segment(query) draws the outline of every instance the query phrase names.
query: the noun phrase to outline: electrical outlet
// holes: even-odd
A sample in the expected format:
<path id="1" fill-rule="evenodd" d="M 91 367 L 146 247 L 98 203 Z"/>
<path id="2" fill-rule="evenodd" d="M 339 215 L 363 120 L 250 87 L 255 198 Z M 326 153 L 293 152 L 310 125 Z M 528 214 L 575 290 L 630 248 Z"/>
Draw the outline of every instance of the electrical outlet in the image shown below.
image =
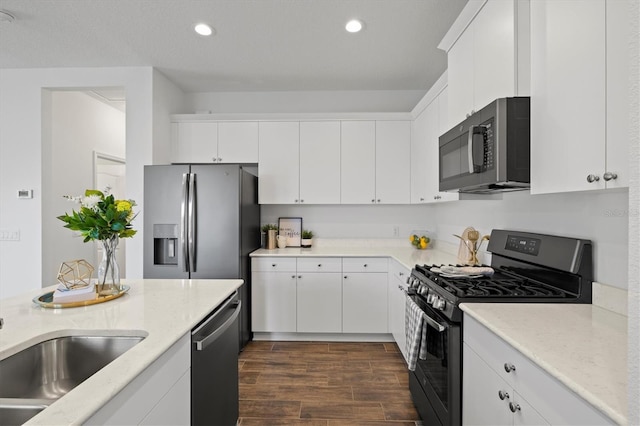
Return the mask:
<path id="1" fill-rule="evenodd" d="M 1 229 L 0 232 L 0 241 L 19 241 L 20 239 L 20 231 L 18 230 Z"/>
<path id="2" fill-rule="evenodd" d="M 393 227 L 393 236 L 395 237 L 399 237 L 400 235 L 399 225 L 398 227 L 397 225 Z"/>

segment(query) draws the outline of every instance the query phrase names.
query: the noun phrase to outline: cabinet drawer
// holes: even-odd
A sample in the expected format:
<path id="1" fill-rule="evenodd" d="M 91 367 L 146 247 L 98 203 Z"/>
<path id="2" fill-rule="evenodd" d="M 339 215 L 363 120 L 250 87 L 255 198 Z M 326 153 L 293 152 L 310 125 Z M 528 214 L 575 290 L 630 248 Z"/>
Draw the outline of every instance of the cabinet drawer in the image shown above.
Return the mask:
<path id="1" fill-rule="evenodd" d="M 296 258 L 290 257 L 271 257 L 273 258 L 253 257 L 252 260 L 252 271 L 260 271 L 265 272 L 270 271 L 279 272 L 285 271 L 296 272 Z"/>
<path id="2" fill-rule="evenodd" d="M 327 257 L 317 258 L 310 258 L 297 258 L 297 272 L 341 272 L 342 268 L 342 259 L 340 258 Z"/>
<path id="3" fill-rule="evenodd" d="M 409 276 L 411 271 L 404 266 L 400 263 L 394 260 L 389 260 L 389 273 L 396 278 L 406 285 L 406 281 Z"/>
<path id="4" fill-rule="evenodd" d="M 385 258 L 343 258 L 342 261 L 343 272 L 388 272 L 388 260 L 385 256 Z"/>

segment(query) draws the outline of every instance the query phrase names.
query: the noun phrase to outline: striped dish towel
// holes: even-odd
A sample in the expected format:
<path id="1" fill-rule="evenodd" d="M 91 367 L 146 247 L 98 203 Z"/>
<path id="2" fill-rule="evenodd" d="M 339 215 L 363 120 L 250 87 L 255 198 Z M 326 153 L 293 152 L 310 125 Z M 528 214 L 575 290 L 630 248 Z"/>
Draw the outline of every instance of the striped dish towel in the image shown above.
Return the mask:
<path id="1" fill-rule="evenodd" d="M 405 321 L 406 345 L 406 351 L 408 355 L 408 367 L 411 372 L 415 370 L 418 357 L 425 360 L 427 352 L 426 337 L 427 326 L 423 318 L 423 312 L 417 304 L 408 296 L 406 298 Z"/>

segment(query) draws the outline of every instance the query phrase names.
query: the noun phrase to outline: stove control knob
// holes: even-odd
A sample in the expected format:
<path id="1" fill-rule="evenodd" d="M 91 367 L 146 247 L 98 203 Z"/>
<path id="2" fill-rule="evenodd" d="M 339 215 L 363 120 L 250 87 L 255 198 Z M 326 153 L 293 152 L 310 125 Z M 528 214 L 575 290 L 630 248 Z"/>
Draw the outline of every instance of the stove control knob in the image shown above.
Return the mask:
<path id="1" fill-rule="evenodd" d="M 436 296 L 433 301 L 432 305 L 434 309 L 443 310 L 444 310 L 446 305 L 446 301 L 442 298 Z"/>

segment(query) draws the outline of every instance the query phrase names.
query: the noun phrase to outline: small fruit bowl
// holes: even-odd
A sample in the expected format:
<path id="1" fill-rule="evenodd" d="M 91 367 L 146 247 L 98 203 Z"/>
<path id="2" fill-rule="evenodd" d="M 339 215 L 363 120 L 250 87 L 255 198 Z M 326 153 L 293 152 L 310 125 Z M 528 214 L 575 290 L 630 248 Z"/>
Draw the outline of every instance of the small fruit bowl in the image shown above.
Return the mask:
<path id="1" fill-rule="evenodd" d="M 428 232 L 426 231 L 414 231 L 409 235 L 409 240 L 413 247 L 420 250 L 424 250 L 428 248 L 432 245 L 432 242 Z"/>

